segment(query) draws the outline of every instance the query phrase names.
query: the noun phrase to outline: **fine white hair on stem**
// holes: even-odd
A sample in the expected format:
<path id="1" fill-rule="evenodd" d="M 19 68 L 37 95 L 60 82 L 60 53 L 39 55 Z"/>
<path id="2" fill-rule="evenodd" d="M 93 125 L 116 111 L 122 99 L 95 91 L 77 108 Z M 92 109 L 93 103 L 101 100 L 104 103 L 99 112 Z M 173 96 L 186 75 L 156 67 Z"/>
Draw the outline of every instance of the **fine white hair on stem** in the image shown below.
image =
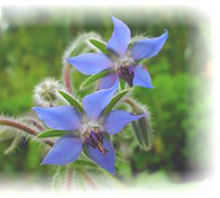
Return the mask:
<path id="1" fill-rule="evenodd" d="M 2 139 L 4 140 L 18 137 L 28 139 L 39 142 L 43 142 L 47 144 L 48 145 L 52 146 L 53 144 L 54 143 L 49 140 L 41 140 L 36 137 L 41 131 L 39 128 L 33 125 L 31 126 L 27 125 L 24 121 L 23 123 L 21 118 L 10 117 L 6 116 L 1 115 L 3 116 L 0 116 L 0 142 Z"/>

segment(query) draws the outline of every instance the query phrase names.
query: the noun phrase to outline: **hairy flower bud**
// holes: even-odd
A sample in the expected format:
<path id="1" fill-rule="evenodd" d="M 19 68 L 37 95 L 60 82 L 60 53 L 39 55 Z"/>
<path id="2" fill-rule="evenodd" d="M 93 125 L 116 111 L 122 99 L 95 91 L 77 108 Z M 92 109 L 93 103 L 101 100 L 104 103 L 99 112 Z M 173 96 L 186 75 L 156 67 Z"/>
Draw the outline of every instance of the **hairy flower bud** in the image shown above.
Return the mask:
<path id="1" fill-rule="evenodd" d="M 153 137 L 152 127 L 150 117 L 150 113 L 147 108 L 141 105 L 132 99 L 126 99 L 125 101 L 132 109 L 133 113 L 138 114 L 144 113 L 148 115 L 137 120 L 132 122 L 132 126 L 135 134 L 140 145 L 140 146 L 142 149 L 147 151 L 151 149 L 152 145 L 152 141 Z"/>
<path id="2" fill-rule="evenodd" d="M 64 88 L 59 82 L 52 78 L 47 78 L 44 80 L 39 84 L 35 87 L 34 92 L 34 98 L 35 102 L 41 106 L 49 107 L 50 106 L 55 106 L 59 100 L 59 95 L 56 93 L 59 91 L 64 90 Z"/>

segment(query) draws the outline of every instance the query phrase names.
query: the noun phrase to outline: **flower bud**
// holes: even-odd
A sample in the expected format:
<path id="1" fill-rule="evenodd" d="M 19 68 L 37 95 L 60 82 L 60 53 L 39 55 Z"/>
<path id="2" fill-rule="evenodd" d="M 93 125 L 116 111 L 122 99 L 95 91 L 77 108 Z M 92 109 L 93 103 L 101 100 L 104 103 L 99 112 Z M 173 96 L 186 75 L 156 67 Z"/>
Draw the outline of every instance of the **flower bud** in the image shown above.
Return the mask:
<path id="1" fill-rule="evenodd" d="M 44 80 L 39 84 L 35 87 L 34 92 L 34 100 L 38 105 L 46 107 L 54 106 L 60 101 L 59 96 L 57 92 L 63 90 L 64 90 L 64 88 L 59 82 L 52 78 L 47 78 Z"/>
<path id="2" fill-rule="evenodd" d="M 126 99 L 125 101 L 132 109 L 133 113 L 138 114 L 142 114 L 144 113 L 148 115 L 144 117 L 143 117 L 136 121 L 134 121 L 132 122 L 132 126 L 136 136 L 141 148 L 144 150 L 150 150 L 150 149 L 152 146 L 152 142 L 153 136 L 151 123 L 150 118 L 150 113 L 147 108 L 139 104 L 135 101 L 132 99 Z"/>

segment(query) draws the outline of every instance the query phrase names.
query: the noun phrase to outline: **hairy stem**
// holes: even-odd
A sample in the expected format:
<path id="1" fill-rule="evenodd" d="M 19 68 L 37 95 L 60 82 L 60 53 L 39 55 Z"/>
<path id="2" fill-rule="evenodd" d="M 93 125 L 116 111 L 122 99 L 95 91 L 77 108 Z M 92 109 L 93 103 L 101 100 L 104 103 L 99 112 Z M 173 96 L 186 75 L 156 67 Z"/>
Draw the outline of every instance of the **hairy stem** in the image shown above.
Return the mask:
<path id="1" fill-rule="evenodd" d="M 73 168 L 70 164 L 68 167 L 67 165 L 66 176 L 66 188 L 69 192 L 71 189 L 71 187 L 73 175 Z"/>
<path id="2" fill-rule="evenodd" d="M 70 94 L 72 94 L 72 90 L 71 77 L 71 69 L 68 63 L 64 63 L 63 70 L 63 76 L 64 84 L 67 90 Z"/>
<path id="3" fill-rule="evenodd" d="M 39 132 L 36 130 L 22 123 L 11 119 L 5 118 L 0 118 L 0 125 L 3 125 L 19 129 L 26 132 L 31 135 L 36 136 L 37 136 Z M 45 140 L 44 142 L 49 145 L 52 146 L 53 144 L 54 143 L 48 140 Z"/>
<path id="4" fill-rule="evenodd" d="M 22 120 L 26 121 L 27 122 L 31 123 L 41 131 L 42 131 L 46 130 L 46 126 L 45 128 L 41 123 L 38 123 L 40 122 L 32 118 L 23 118 Z"/>
<path id="5" fill-rule="evenodd" d="M 84 170 L 82 171 L 82 175 L 84 178 L 93 189 L 98 189 L 97 185 L 95 183 L 89 173 Z"/>
<path id="6" fill-rule="evenodd" d="M 134 111 L 136 106 L 136 105 L 134 101 L 132 99 L 128 98 L 127 98 L 123 101 L 126 102 L 129 106 L 130 104 L 130 106 Z"/>

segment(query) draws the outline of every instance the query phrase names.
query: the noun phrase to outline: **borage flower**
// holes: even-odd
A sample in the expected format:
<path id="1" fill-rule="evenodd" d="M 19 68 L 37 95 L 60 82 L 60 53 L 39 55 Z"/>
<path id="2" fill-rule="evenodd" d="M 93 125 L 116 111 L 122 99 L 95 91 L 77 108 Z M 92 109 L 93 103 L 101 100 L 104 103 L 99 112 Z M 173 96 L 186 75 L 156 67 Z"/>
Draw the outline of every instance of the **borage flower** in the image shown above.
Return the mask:
<path id="1" fill-rule="evenodd" d="M 111 100 L 118 87 L 118 81 L 116 81 L 112 88 L 100 90 L 84 97 L 82 101 L 83 111 L 81 114 L 75 107 L 67 105 L 47 108 L 41 107 L 34 107 L 33 109 L 41 120 L 50 128 L 69 132 L 69 134 L 65 135 L 60 138 L 49 152 L 42 162 L 42 164 L 49 164 L 64 165 L 73 161 L 78 158 L 85 145 L 85 152 L 90 158 L 103 168 L 113 174 L 114 170 L 115 155 L 113 145 L 109 138 L 108 134 L 115 134 L 124 128 L 127 124 L 144 116 L 146 114 L 137 115 L 133 115 L 123 110 L 114 110 L 104 116 L 103 112 Z"/>
<path id="2" fill-rule="evenodd" d="M 109 52 L 108 55 L 101 53 L 86 53 L 72 58 L 68 58 L 67 62 L 74 66 L 76 69 L 86 75 L 96 74 L 104 70 L 110 70 L 110 73 L 101 79 L 99 85 L 99 89 L 103 89 L 111 87 L 114 83 L 117 78 L 123 79 L 131 86 L 139 86 L 149 88 L 153 88 L 150 75 L 147 69 L 143 67 L 144 66 L 138 63 L 142 59 L 150 58 L 156 56 L 162 48 L 168 36 L 168 32 L 166 30 L 161 36 L 153 38 L 145 38 L 141 40 L 134 42 L 132 46 L 129 46 L 130 41 L 131 37 L 130 29 L 123 22 L 116 18 L 112 17 L 114 29 L 111 39 L 107 42 L 106 48 Z"/>

